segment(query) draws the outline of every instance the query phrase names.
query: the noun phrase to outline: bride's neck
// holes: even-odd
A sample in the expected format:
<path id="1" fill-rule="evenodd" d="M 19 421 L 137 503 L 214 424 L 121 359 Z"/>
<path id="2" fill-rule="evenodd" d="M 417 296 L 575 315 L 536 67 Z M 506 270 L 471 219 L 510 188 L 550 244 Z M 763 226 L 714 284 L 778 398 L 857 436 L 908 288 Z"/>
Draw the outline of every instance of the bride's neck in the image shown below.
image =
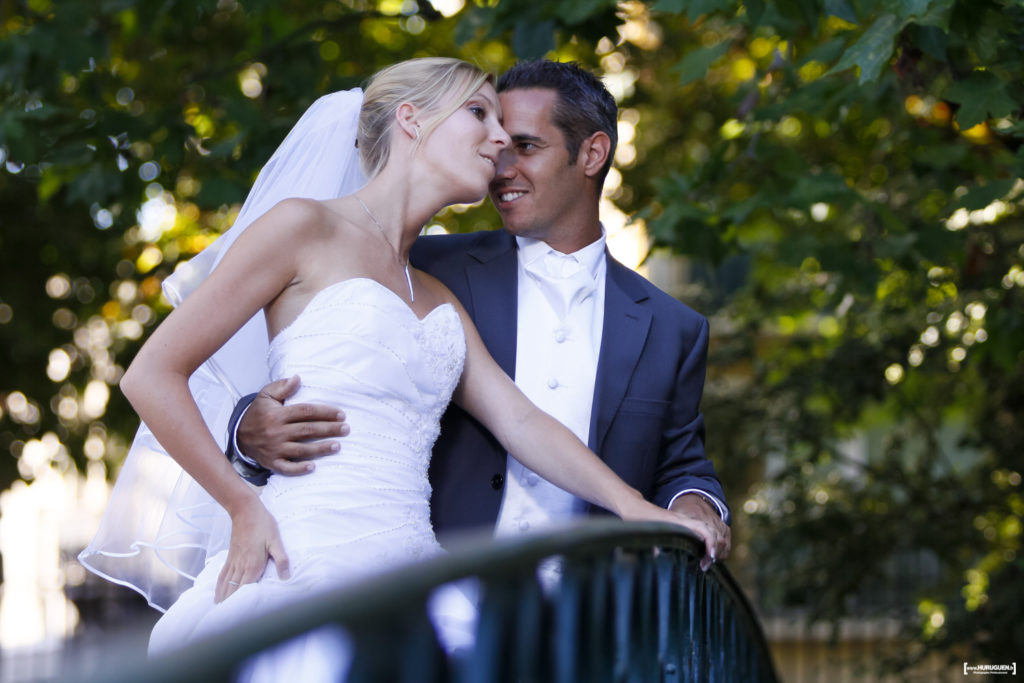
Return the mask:
<path id="1" fill-rule="evenodd" d="M 371 180 L 356 193 L 380 225 L 392 244 L 396 245 L 400 258 L 405 260 L 413 242 L 424 226 L 442 207 L 429 201 L 423 192 L 417 192 L 410 183 L 383 172 Z"/>

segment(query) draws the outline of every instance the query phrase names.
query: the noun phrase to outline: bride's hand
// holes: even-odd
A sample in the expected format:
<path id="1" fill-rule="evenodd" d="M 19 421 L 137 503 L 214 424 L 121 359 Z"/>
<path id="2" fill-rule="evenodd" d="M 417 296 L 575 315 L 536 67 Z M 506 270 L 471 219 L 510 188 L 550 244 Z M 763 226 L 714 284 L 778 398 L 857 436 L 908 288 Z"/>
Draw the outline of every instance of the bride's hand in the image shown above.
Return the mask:
<path id="1" fill-rule="evenodd" d="M 273 559 L 279 577 L 286 580 L 289 576 L 289 565 L 275 520 L 259 499 L 255 497 L 232 516 L 232 527 L 230 545 L 226 561 L 218 579 L 215 594 L 215 602 L 219 603 L 231 595 L 242 585 L 258 581 L 264 573 L 268 557 Z"/>

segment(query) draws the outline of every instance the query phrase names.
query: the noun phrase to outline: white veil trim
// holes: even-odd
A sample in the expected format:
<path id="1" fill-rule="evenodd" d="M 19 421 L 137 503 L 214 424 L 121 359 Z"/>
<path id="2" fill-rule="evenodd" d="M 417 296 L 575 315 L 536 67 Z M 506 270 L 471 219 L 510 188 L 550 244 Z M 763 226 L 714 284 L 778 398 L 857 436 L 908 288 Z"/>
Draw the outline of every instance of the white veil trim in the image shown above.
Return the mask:
<path id="1" fill-rule="evenodd" d="M 91 543 L 79 554 L 79 561 L 89 570 L 113 582 L 130 587 L 142 594 L 153 607 L 163 612 L 189 587 L 210 557 L 227 548 L 230 537 L 230 517 L 167 453 L 145 424 L 140 426 L 114 487 L 98 531 Z M 254 221 L 283 199 L 294 197 L 329 199 L 351 194 L 365 183 L 355 142 L 363 91 L 356 89 L 324 95 L 311 105 L 261 170 L 233 226 L 208 247 L 163 281 L 163 291 L 175 307 L 199 287 L 237 237 Z M 255 392 L 270 381 L 266 362 L 269 341 L 265 319 L 261 310 L 192 375 L 188 385 L 211 432 L 223 449 L 230 415 L 240 396 Z"/>

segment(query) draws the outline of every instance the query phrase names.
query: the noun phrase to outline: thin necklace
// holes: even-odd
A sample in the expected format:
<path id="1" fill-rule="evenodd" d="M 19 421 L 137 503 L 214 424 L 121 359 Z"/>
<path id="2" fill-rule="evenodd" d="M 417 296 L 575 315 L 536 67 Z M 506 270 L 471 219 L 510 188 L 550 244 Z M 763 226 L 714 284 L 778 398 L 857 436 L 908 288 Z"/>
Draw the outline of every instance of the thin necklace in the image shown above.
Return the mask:
<path id="1" fill-rule="evenodd" d="M 381 232 L 385 240 L 391 248 L 396 258 L 396 261 L 403 267 L 407 281 L 410 295 L 410 301 L 415 302 L 413 287 L 409 270 L 408 258 L 404 264 L 403 264 L 398 254 L 397 250 L 391 243 L 383 226 L 358 195 L 353 195 L 356 200 L 371 220 Z"/>

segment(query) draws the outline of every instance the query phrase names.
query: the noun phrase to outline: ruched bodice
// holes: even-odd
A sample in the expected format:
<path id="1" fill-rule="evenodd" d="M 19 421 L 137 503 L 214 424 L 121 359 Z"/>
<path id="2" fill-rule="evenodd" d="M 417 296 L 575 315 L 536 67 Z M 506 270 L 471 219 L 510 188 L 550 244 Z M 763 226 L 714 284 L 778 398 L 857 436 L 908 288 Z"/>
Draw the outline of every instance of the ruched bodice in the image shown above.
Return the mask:
<path id="1" fill-rule="evenodd" d="M 425 476 L 431 447 L 438 434 L 439 420 L 462 370 L 465 344 L 459 319 L 450 303 L 437 307 L 420 321 L 403 300 L 374 280 L 358 278 L 339 282 L 320 291 L 292 324 L 275 336 L 271 343 L 268 357 L 271 379 L 276 380 L 298 374 L 302 380 L 300 389 L 288 402 L 308 402 L 336 406 L 344 410 L 352 433 L 340 441 L 343 453 L 320 461 L 344 463 L 383 457 L 384 462 L 410 467 Z"/>
<path id="2" fill-rule="evenodd" d="M 272 380 L 300 375 L 302 387 L 288 402 L 327 404 L 344 410 L 351 433 L 339 439 L 339 453 L 316 460 L 314 472 L 300 476 L 272 475 L 260 498 L 276 519 L 291 565 L 291 580 L 282 582 L 271 565 L 258 583 L 245 585 L 222 603 L 213 606 L 212 594 L 225 554 L 217 555 L 154 629 L 150 650 L 159 651 L 229 626 L 263 609 L 294 600 L 304 593 L 331 588 L 347 580 L 440 552 L 430 524 L 428 468 L 431 448 L 439 430 L 439 420 L 461 375 L 466 347 L 459 314 L 451 304 L 443 304 L 421 319 L 393 292 L 372 279 L 358 278 L 336 283 L 318 292 L 293 322 L 272 339 L 267 356 Z"/>
<path id="3" fill-rule="evenodd" d="M 400 297 L 374 280 L 361 278 L 339 282 L 320 291 L 292 323 L 272 339 L 268 360 L 272 380 L 299 374 L 302 388 L 288 401 L 335 406 L 345 411 L 351 434 L 339 439 L 340 453 L 317 460 L 315 472 L 299 477 L 272 475 L 261 499 L 278 521 L 285 540 L 317 553 L 334 553 L 336 547 L 374 536 L 372 556 L 360 558 L 363 570 L 384 560 L 418 556 L 436 547 L 428 518 L 430 489 L 427 474 L 431 447 L 437 436 L 440 417 L 460 376 L 466 346 L 459 317 L 450 303 L 438 307 L 420 320 Z"/>

